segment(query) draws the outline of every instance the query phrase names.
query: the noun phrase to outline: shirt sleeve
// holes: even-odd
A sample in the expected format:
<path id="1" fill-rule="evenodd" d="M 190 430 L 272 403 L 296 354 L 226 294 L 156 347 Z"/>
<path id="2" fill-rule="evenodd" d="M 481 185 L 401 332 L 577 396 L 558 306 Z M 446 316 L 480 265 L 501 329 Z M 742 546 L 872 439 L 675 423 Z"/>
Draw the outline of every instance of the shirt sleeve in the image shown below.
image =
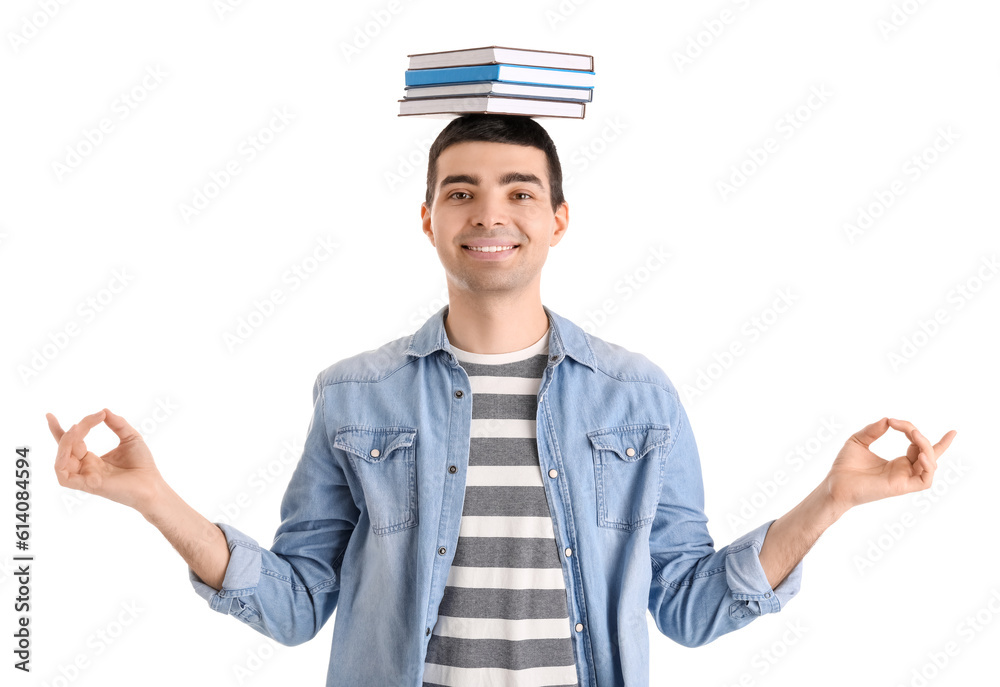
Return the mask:
<path id="1" fill-rule="evenodd" d="M 763 614 L 777 612 L 800 590 L 802 561 L 772 590 L 757 556 L 773 519 L 716 551 L 707 528 L 707 517 L 704 512 L 704 490 L 699 455 L 688 417 L 674 389 L 670 426 L 673 436 L 667 453 L 660 497 L 650 536 L 650 551 L 653 573 L 650 588 L 649 609 L 660 632 L 686 647 L 703 645 L 726 633 L 744 626 Z"/>
<path id="2" fill-rule="evenodd" d="M 339 598 L 341 562 L 348 542 L 360 515 L 350 490 L 344 470 L 332 453 L 326 422 L 323 386 L 318 376 L 313 389 L 313 412 L 302 455 L 294 470 L 280 506 L 281 521 L 270 549 L 263 548 L 251 537 L 229 524 L 216 522 L 225 535 L 230 555 L 221 590 L 206 585 L 189 566 L 189 579 L 196 593 L 206 600 L 211 609 L 234 617 L 285 646 L 300 644 L 315 636 L 334 612 Z"/>

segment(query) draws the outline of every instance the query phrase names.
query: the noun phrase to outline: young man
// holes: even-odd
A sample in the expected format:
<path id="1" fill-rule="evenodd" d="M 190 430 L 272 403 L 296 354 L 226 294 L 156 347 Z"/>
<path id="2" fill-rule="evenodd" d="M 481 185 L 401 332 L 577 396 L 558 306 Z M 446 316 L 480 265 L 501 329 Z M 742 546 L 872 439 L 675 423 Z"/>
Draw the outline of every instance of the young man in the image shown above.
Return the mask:
<path id="1" fill-rule="evenodd" d="M 306 642 L 336 613 L 327 685 L 639 685 L 648 683 L 647 609 L 664 635 L 694 647 L 781 609 L 799 590 L 802 558 L 823 531 L 853 505 L 930 487 L 937 461 L 956 434 L 951 430 L 934 446 L 908 422 L 883 418 L 850 436 L 823 482 L 793 510 L 716 550 L 707 529 L 699 457 L 688 417 L 669 378 L 645 357 L 591 335 L 541 304 L 540 275 L 549 249 L 564 237 L 569 223 L 556 149 L 542 127 L 526 116 L 467 115 L 450 122 L 430 149 L 427 195 L 421 210 L 423 229 L 446 270 L 450 301 L 414 334 L 336 363 L 319 374 L 313 388 L 314 410 L 303 452 L 281 504 L 281 523 L 269 550 L 231 525 L 211 523 L 188 506 L 161 478 L 141 437 L 123 418 L 104 408 L 64 432 L 49 414 L 50 429 L 59 443 L 55 466 L 60 484 L 108 497 L 137 509 L 167 537 L 188 563 L 191 584 L 211 607 L 288 646 Z M 886 462 L 867 448 L 891 426 L 911 439 L 907 455 Z M 82 438 L 102 420 L 122 439 L 120 445 L 102 458 L 87 452 Z"/>

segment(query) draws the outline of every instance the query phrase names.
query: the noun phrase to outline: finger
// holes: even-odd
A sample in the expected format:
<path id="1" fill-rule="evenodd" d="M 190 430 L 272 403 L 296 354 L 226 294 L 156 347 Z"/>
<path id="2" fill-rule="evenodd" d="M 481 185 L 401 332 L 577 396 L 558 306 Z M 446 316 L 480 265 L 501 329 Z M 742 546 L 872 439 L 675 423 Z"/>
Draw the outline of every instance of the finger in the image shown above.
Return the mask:
<path id="1" fill-rule="evenodd" d="M 54 415 L 50 413 L 46 413 L 46 418 L 50 431 L 57 442 L 60 440 L 64 432 Z"/>
<path id="2" fill-rule="evenodd" d="M 925 436 L 921 434 L 911 422 L 897 419 L 889 419 L 890 426 L 895 429 L 904 433 L 913 445 L 914 445 L 920 450 L 935 458 L 937 455 L 929 441 Z"/>
<path id="3" fill-rule="evenodd" d="M 921 451 L 918 455 L 915 465 L 920 472 L 917 473 L 922 476 L 928 474 L 933 474 L 937 467 L 936 462 L 931 459 L 927 454 Z"/>
<path id="4" fill-rule="evenodd" d="M 56 470 L 65 469 L 69 460 L 72 456 L 72 451 L 74 442 L 75 428 L 75 424 L 62 433 L 57 448 L 55 464 Z"/>
<path id="5" fill-rule="evenodd" d="M 86 478 L 81 474 L 72 472 L 64 469 L 56 469 L 57 479 L 58 483 L 62 486 L 91 493 L 91 490 L 87 488 Z"/>
<path id="6" fill-rule="evenodd" d="M 939 456 L 951 445 L 952 441 L 957 434 L 957 430 L 951 430 L 945 434 L 939 442 L 934 445 L 935 457 Z"/>
<path id="7" fill-rule="evenodd" d="M 66 431 L 60 439 L 59 446 L 57 453 L 57 465 L 60 460 L 65 461 L 68 457 L 74 453 L 74 449 L 79 449 L 80 459 L 85 453 L 85 445 L 83 441 L 89 430 L 102 421 L 104 417 L 104 410 L 84 417 L 79 423 L 72 426 Z"/>
<path id="8" fill-rule="evenodd" d="M 853 440 L 866 447 L 883 435 L 889 429 L 888 418 L 885 417 L 873 423 L 868 425 L 852 435 L 848 440 Z"/>
<path id="9" fill-rule="evenodd" d="M 104 420 L 105 410 L 102 410 L 84 417 L 79 424 L 83 431 L 84 436 L 95 426 Z"/>
<path id="10" fill-rule="evenodd" d="M 916 464 L 922 469 L 916 476 L 920 481 L 922 487 L 926 488 L 931 486 L 936 468 L 936 464 L 924 452 L 920 452 Z"/>
<path id="11" fill-rule="evenodd" d="M 141 438 L 141 435 L 121 416 L 117 415 L 106 408 L 102 411 L 105 413 L 104 423 L 123 441 L 135 438 Z"/>

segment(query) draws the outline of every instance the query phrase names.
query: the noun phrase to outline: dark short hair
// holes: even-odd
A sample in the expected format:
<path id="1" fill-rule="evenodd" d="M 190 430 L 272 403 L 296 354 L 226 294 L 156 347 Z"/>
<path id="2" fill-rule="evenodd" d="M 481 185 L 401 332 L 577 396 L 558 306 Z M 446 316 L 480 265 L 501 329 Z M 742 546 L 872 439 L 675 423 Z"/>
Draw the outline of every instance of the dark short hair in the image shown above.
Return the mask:
<path id="1" fill-rule="evenodd" d="M 554 213 L 565 200 L 562 188 L 562 171 L 555 145 L 545 129 L 530 117 L 518 115 L 472 113 L 460 116 L 452 120 L 439 134 L 430 148 L 429 153 L 425 202 L 429 209 L 432 205 L 437 177 L 437 159 L 448 146 L 467 141 L 497 142 L 539 148 L 545 153 L 548 164 L 548 173 L 552 208 Z"/>

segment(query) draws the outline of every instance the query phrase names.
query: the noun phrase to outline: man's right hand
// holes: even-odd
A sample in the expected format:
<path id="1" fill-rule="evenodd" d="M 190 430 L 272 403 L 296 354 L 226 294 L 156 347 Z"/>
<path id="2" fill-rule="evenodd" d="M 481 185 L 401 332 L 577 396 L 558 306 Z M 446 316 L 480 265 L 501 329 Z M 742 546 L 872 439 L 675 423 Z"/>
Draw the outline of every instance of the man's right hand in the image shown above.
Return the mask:
<path id="1" fill-rule="evenodd" d="M 55 464 L 55 471 L 60 485 L 104 497 L 135 509 L 144 514 L 155 498 L 164 483 L 151 454 L 141 435 L 121 417 L 106 409 L 84 417 L 80 422 L 63 431 L 54 415 L 46 413 L 50 431 L 58 443 Z M 89 451 L 84 440 L 89 431 L 103 421 L 120 438 L 119 445 L 101 457 Z"/>
<path id="2" fill-rule="evenodd" d="M 166 537 L 196 575 L 214 589 L 221 591 L 230 558 L 228 542 L 221 528 L 208 520 L 186 503 L 163 480 L 141 435 L 121 417 L 106 409 L 87 416 L 64 432 L 53 414 L 46 414 L 50 430 L 58 442 L 55 469 L 59 485 L 98 495 L 136 509 Z M 120 438 L 119 446 L 100 457 L 87 449 L 84 439 L 90 430 L 103 421 Z"/>

